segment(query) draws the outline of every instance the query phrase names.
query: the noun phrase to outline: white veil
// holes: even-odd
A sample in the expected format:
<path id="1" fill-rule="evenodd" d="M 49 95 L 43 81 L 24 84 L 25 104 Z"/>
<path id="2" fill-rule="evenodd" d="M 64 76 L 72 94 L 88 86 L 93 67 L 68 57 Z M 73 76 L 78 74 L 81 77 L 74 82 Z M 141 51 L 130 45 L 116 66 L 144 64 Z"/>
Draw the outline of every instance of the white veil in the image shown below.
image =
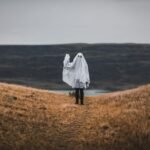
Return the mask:
<path id="1" fill-rule="evenodd" d="M 63 62 L 63 81 L 69 85 L 74 88 L 75 86 L 75 84 L 77 80 L 84 84 L 84 88 L 87 88 L 89 86 L 90 80 L 89 75 L 89 71 L 88 66 L 83 54 L 82 53 L 78 53 L 73 60 L 73 62 L 70 62 L 70 55 L 68 54 L 67 53 Z"/>

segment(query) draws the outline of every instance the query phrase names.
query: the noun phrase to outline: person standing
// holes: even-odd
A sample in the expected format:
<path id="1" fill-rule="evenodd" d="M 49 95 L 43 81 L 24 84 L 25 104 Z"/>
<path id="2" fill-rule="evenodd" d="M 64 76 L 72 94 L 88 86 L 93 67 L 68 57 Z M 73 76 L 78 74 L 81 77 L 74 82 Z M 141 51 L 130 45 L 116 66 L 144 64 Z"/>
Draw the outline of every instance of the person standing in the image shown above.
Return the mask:
<path id="1" fill-rule="evenodd" d="M 84 103 L 84 88 L 85 90 L 88 86 L 89 88 L 90 81 L 88 65 L 83 54 L 82 53 L 78 53 L 73 60 L 73 62 L 70 62 L 70 55 L 68 54 L 66 54 L 63 62 L 63 81 L 69 85 L 73 88 L 75 89 L 75 94 L 76 102 L 74 103 L 79 104 L 79 99 L 82 106 Z"/>

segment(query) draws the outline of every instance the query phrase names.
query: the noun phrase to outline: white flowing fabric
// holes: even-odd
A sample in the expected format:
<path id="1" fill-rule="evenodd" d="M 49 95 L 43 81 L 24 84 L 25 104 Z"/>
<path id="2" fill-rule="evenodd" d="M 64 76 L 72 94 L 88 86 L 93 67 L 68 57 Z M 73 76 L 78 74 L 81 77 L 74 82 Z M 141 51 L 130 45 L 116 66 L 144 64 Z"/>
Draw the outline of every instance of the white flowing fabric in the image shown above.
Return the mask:
<path id="1" fill-rule="evenodd" d="M 63 81 L 69 85 L 73 88 L 78 88 L 79 85 L 81 85 L 85 88 L 87 88 L 89 85 L 90 84 L 89 71 L 87 63 L 82 53 L 78 53 L 73 60 L 73 62 L 70 62 L 70 56 L 71 55 L 67 54 L 66 55 L 63 62 Z M 81 84 L 78 84 L 79 83 Z"/>

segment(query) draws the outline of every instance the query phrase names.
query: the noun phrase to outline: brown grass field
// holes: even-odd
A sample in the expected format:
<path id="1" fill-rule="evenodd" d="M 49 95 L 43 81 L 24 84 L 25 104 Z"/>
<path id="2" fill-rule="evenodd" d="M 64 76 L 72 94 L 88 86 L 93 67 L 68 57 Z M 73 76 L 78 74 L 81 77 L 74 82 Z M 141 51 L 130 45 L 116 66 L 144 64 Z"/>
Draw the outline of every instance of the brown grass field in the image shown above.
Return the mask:
<path id="1" fill-rule="evenodd" d="M 96 96 L 86 97 L 84 106 L 74 104 L 74 98 L 66 95 L 50 93 L 48 91 L 15 85 L 0 83 L 0 150 L 66 150 L 150 150 L 150 85 L 142 86 L 132 90 L 114 92 L 109 94 L 105 94 L 100 96 Z"/>

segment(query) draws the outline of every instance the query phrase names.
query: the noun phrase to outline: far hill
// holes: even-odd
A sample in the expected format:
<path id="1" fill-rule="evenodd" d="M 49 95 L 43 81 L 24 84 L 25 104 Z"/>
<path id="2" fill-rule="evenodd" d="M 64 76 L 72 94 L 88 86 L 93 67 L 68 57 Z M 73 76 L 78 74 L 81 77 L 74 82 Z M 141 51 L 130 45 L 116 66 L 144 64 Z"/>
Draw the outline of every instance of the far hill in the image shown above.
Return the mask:
<path id="1" fill-rule="evenodd" d="M 72 59 L 78 52 L 83 52 L 88 62 L 91 80 L 91 84 L 90 88 L 98 88 L 108 90 L 113 90 L 133 88 L 134 87 L 145 84 L 150 83 L 150 44 L 91 44 L 80 43 L 76 44 L 52 45 L 0 45 L 0 81 L 3 82 L 22 84 L 40 88 L 53 89 L 59 89 L 70 88 L 62 82 L 62 76 L 63 60 L 66 53 L 70 54 Z"/>
<path id="2" fill-rule="evenodd" d="M 14 150 L 18 149 L 23 150 L 95 150 L 149 150 L 150 146 L 150 85 L 142 86 L 138 88 L 121 92 L 116 92 L 100 96 L 86 97 L 85 100 L 86 102 L 84 106 L 74 104 L 74 98 L 66 95 L 47 92 L 49 91 L 15 85 L 0 83 L 0 150 Z"/>

